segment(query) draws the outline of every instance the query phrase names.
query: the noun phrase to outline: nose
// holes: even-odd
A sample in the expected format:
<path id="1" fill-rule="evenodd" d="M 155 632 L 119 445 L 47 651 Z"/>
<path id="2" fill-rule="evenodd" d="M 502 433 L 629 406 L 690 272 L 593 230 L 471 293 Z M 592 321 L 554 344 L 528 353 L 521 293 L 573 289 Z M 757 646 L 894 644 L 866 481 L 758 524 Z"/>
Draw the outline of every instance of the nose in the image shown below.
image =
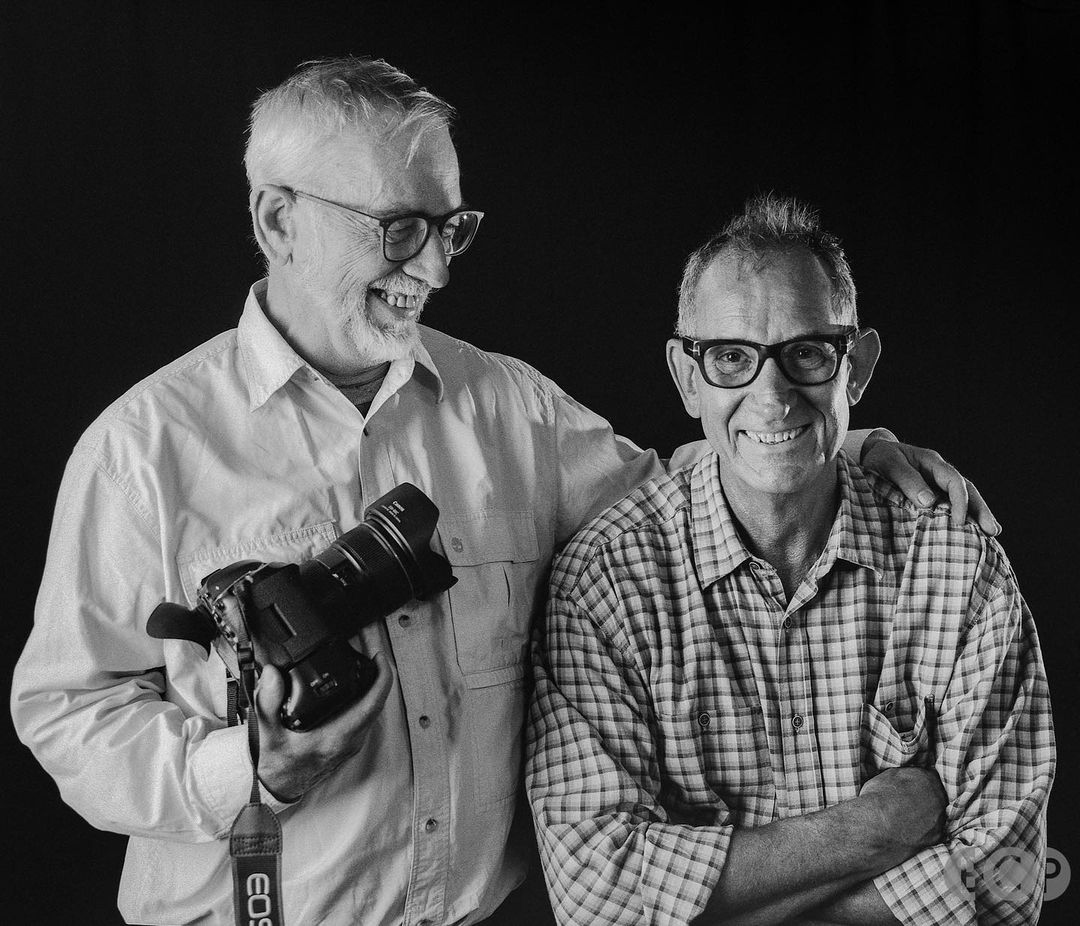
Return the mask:
<path id="1" fill-rule="evenodd" d="M 783 417 L 791 410 L 794 400 L 795 389 L 783 372 L 775 357 L 769 357 L 764 362 L 758 375 L 749 387 L 754 403 L 778 417 Z"/>
<path id="2" fill-rule="evenodd" d="M 443 288 L 449 282 L 449 259 L 446 254 L 442 239 L 435 229 L 432 229 L 423 247 L 418 253 L 403 264 L 404 272 L 416 279 L 421 280 L 433 289 Z"/>

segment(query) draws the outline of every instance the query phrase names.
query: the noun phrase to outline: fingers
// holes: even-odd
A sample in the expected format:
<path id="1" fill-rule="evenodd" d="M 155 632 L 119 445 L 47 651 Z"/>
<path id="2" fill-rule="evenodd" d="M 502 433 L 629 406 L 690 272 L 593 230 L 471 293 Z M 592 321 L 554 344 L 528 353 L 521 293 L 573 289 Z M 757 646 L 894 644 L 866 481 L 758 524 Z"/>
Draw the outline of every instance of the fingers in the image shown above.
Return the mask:
<path id="1" fill-rule="evenodd" d="M 990 536 L 998 536 L 1002 530 L 1002 526 L 993 515 L 978 489 L 969 481 L 967 485 L 968 490 L 970 515 L 974 518 L 985 533 Z"/>
<path id="2" fill-rule="evenodd" d="M 962 526 L 966 518 L 969 500 L 967 480 L 953 467 L 938 456 L 938 461 L 934 463 L 933 479 L 948 493 L 951 511 L 950 521 L 955 526 Z"/>
<path id="3" fill-rule="evenodd" d="M 356 702 L 329 723 L 340 730 L 343 736 L 350 737 L 363 728 L 380 712 L 391 690 L 394 676 L 393 669 L 386 655 L 380 652 L 373 657 L 378 673 L 372 687 Z"/>
<path id="4" fill-rule="evenodd" d="M 280 670 L 270 664 L 263 666 L 255 693 L 255 700 L 258 713 L 264 725 L 269 724 L 276 727 L 279 723 L 279 712 L 286 695 L 285 679 Z"/>
<path id="5" fill-rule="evenodd" d="M 977 522 L 980 528 L 990 536 L 995 536 L 1001 532 L 1001 526 L 993 515 L 978 489 L 957 470 L 933 451 L 925 451 L 930 479 L 947 492 L 951 508 L 950 521 L 955 526 L 961 526 L 968 517 Z"/>
<path id="6" fill-rule="evenodd" d="M 870 468 L 892 481 L 904 494 L 911 503 L 920 507 L 930 507 L 936 499 L 936 493 L 925 480 L 920 469 L 924 468 L 923 456 L 933 452 L 890 441 L 878 441 L 864 457 L 867 461 Z"/>

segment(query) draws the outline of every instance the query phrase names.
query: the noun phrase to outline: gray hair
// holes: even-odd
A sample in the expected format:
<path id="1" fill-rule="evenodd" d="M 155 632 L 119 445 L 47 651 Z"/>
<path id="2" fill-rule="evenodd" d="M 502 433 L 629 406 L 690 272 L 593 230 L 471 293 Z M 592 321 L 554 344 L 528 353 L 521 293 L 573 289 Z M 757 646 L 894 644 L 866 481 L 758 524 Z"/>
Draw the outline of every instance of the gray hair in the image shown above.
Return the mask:
<path id="1" fill-rule="evenodd" d="M 408 155 L 413 155 L 423 133 L 432 129 L 450 127 L 456 112 L 448 103 L 418 85 L 411 77 L 380 59 L 351 56 L 306 62 L 283 84 L 260 95 L 252 107 L 245 158 L 248 181 L 252 188 L 263 183 L 290 185 L 306 179 L 317 168 L 318 150 L 325 141 L 349 130 L 369 126 L 391 134 L 414 124 L 421 126 Z"/>
<path id="2" fill-rule="evenodd" d="M 819 259 L 830 281 L 833 310 L 838 319 L 857 324 L 856 291 L 850 268 L 838 238 L 821 227 L 817 211 L 812 207 L 794 198 L 769 192 L 751 197 L 745 204 L 742 213 L 731 219 L 724 228 L 691 254 L 685 265 L 678 293 L 678 312 L 676 335 L 693 336 L 696 317 L 696 295 L 702 275 L 721 255 L 731 253 L 740 261 L 751 260 L 760 263 L 771 253 L 805 250 Z"/>

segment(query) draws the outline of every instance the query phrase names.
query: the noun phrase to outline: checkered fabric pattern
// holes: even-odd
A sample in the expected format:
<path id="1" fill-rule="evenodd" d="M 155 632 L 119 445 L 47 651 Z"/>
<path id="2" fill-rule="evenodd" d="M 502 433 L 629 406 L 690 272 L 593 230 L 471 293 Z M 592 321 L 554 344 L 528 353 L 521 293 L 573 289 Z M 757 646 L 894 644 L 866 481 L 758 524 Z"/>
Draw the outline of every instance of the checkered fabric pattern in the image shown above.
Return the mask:
<path id="1" fill-rule="evenodd" d="M 535 690 L 529 719 L 527 784 L 550 891 L 560 922 L 578 924 L 687 923 L 701 912 L 716 885 L 733 831 L 811 812 L 855 797 L 864 781 L 886 767 L 934 762 L 948 795 L 948 843 L 920 853 L 873 882 L 898 919 L 906 923 L 1035 922 L 1042 892 L 1002 897 L 987 887 L 977 862 L 1006 845 L 1044 856 L 1045 807 L 1054 771 L 1054 743 L 1047 684 L 1034 625 L 1001 547 L 972 525 L 951 526 L 946 508 L 915 510 L 895 489 L 839 455 L 839 508 L 824 550 L 788 602 L 775 570 L 746 550 L 725 502 L 714 454 L 690 468 L 645 484 L 584 529 L 555 561 L 547 619 L 534 642 Z M 973 891 L 956 890 L 944 874 L 952 847 L 961 847 L 975 872 Z M 936 724 L 927 723 L 927 698 L 934 699 Z"/>

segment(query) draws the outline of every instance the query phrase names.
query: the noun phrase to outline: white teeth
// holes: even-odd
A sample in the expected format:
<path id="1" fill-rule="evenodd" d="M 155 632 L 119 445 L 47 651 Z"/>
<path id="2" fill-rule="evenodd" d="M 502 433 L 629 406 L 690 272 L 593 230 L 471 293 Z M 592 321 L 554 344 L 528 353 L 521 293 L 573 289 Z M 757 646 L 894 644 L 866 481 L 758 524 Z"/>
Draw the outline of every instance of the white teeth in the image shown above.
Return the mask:
<path id="1" fill-rule="evenodd" d="M 805 430 L 805 426 L 790 430 L 781 432 L 757 432 L 748 430 L 744 431 L 748 438 L 756 442 L 764 444 L 778 444 L 795 438 Z"/>
<path id="2" fill-rule="evenodd" d="M 414 309 L 418 304 L 419 298 L 416 294 L 409 295 L 381 290 L 376 290 L 380 297 L 386 301 L 390 305 L 401 308 Z"/>

